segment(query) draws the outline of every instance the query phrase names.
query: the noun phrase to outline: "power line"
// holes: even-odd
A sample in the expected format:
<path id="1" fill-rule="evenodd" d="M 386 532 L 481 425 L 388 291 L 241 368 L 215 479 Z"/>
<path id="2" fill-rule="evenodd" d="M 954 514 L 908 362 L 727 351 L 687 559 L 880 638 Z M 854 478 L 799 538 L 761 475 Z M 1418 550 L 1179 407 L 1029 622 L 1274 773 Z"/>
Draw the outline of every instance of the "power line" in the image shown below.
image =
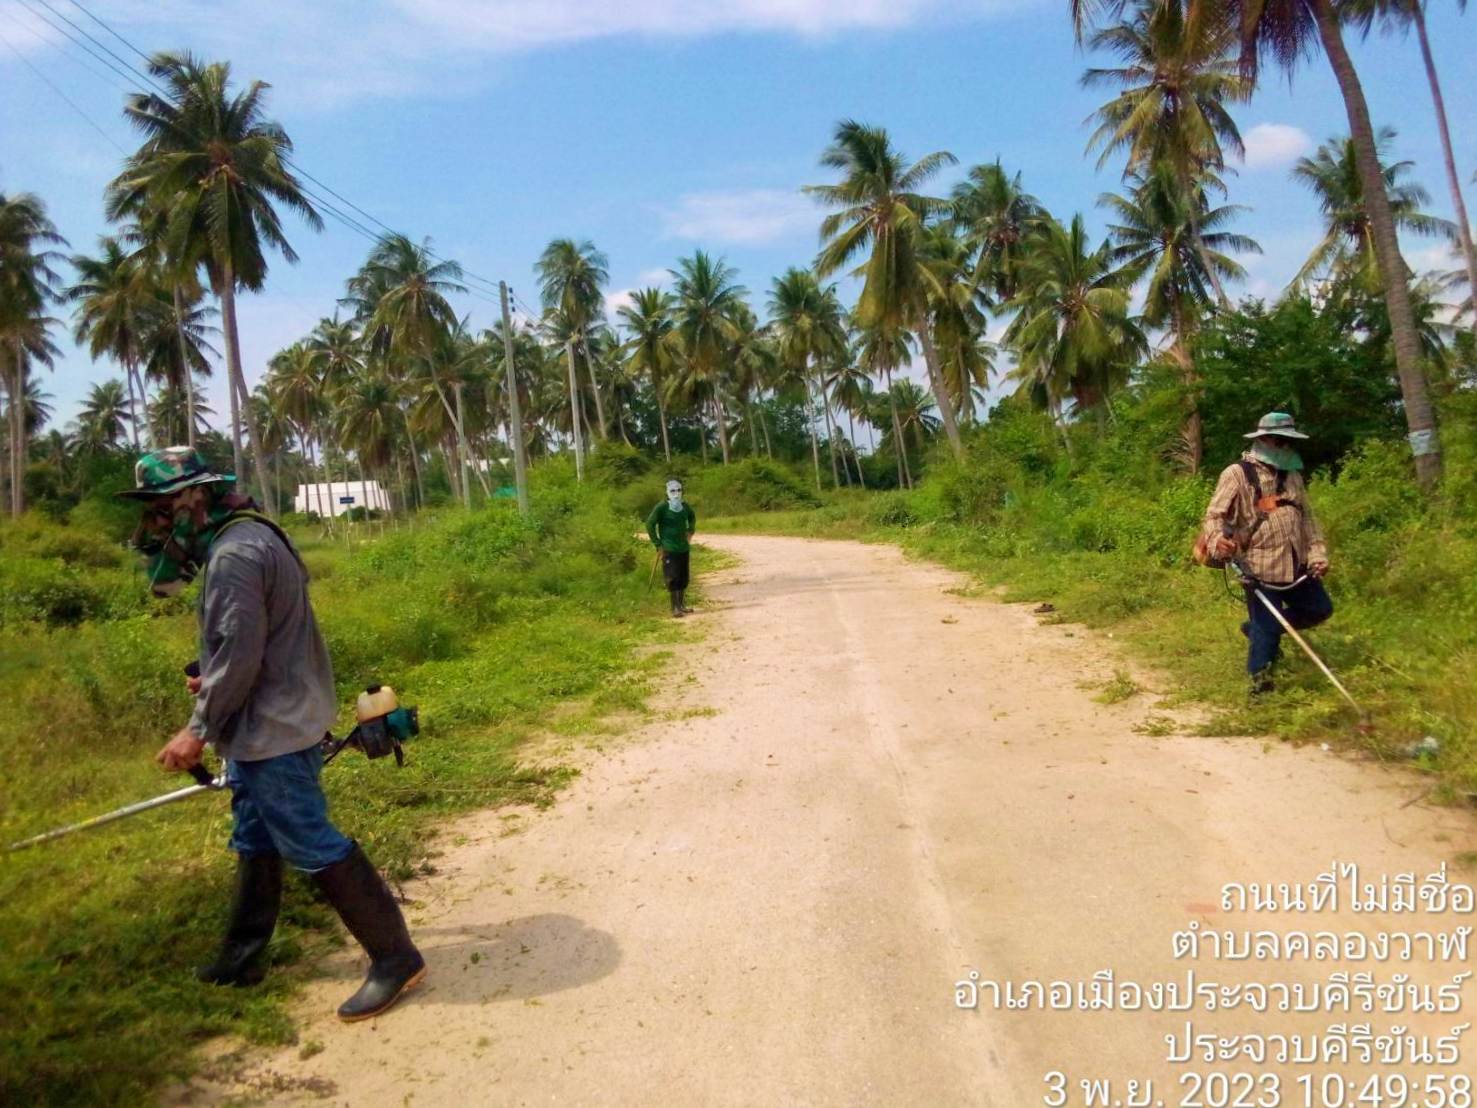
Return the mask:
<path id="1" fill-rule="evenodd" d="M 76 0 L 71 0 L 72 4 L 105 30 L 116 38 L 146 62 L 150 63 L 152 59 L 140 49 L 109 25 L 100 19 L 87 8 Z"/>
<path id="2" fill-rule="evenodd" d="M 119 83 L 115 76 L 104 75 L 90 64 L 71 52 L 63 48 L 62 43 L 45 37 L 30 22 L 18 22 L 17 25 L 44 47 L 54 49 L 68 60 L 108 87 L 126 93 L 134 91 L 131 86 Z M 72 40 L 64 39 L 68 45 L 73 45 Z"/>
<path id="3" fill-rule="evenodd" d="M 325 182 L 314 176 L 296 159 L 289 156 L 286 160 L 297 171 L 353 211 L 388 234 L 402 234 L 334 189 Z M 68 1 L 100 27 L 112 35 L 146 62 L 151 62 L 150 56 L 118 31 L 109 23 L 98 16 L 78 0 Z M 496 293 L 500 283 L 468 269 L 458 262 L 464 279 L 483 285 L 489 293 Z M 452 260 L 439 255 L 428 247 L 422 246 L 428 255 L 440 263 Z M 48 0 L 36 0 L 54 12 Z M 146 75 L 139 73 L 141 78 L 154 84 Z M 164 90 L 155 85 L 155 89 L 163 94 Z M 110 50 L 108 51 L 114 58 L 119 57 Z M 70 26 L 77 27 L 69 19 Z"/>
<path id="4" fill-rule="evenodd" d="M 127 157 L 127 151 L 110 135 L 84 110 L 73 101 L 22 53 L 7 37 L 0 35 L 0 41 L 28 68 L 93 128 L 101 137 L 115 148 L 122 156 Z"/>
<path id="5" fill-rule="evenodd" d="M 169 94 L 147 74 L 142 72 L 57 9 L 47 0 L 35 0 L 68 26 L 75 34 L 62 27 L 32 6 L 32 0 L 19 0 L 30 12 L 69 42 L 81 48 L 119 77 L 135 92 L 140 91 L 134 83 L 136 78 L 167 99 Z M 283 159 L 295 170 L 346 207 L 389 234 L 401 234 L 312 174 L 294 157 Z M 376 243 L 384 237 L 303 185 L 304 192 L 333 219 L 349 229 Z M 466 294 L 489 303 L 500 303 L 489 294 L 497 290 L 499 282 L 468 269 L 459 262 L 455 262 L 464 280 L 481 285 L 482 289 L 466 287 Z M 72 5 L 146 62 L 153 60 L 144 51 L 78 0 L 68 0 Z M 422 244 L 422 248 L 430 258 L 442 263 L 453 261 Z M 101 55 L 88 44 L 93 44 L 107 56 Z"/>
<path id="6" fill-rule="evenodd" d="M 88 54 L 101 63 L 115 75 L 121 77 L 126 85 L 133 86 L 133 76 L 101 54 L 51 19 L 46 14 L 32 6 L 30 0 L 19 0 L 22 6 L 43 23 L 75 45 L 79 46 Z"/>
<path id="7" fill-rule="evenodd" d="M 127 71 L 132 73 L 161 95 L 167 95 L 166 91 L 149 76 L 138 69 L 76 23 L 66 15 L 58 10 L 47 0 L 35 0 L 51 13 L 63 21 L 90 42 L 94 44 Z M 29 0 L 21 0 L 29 7 Z"/>

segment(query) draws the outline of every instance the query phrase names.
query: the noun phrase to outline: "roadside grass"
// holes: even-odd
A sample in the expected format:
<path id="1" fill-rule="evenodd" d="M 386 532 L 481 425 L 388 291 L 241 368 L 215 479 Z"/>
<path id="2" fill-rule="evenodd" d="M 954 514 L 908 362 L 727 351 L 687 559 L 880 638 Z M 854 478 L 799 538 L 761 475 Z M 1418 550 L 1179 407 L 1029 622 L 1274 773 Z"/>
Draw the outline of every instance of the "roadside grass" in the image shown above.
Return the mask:
<path id="1" fill-rule="evenodd" d="M 1446 496 L 1425 506 L 1413 496 L 1400 447 L 1375 443 L 1347 459 L 1336 481 L 1319 474 L 1311 494 L 1331 545 L 1334 570 L 1327 583 L 1337 609 L 1333 620 L 1308 634 L 1314 648 L 1371 714 L 1373 733 L 1356 731 L 1357 716 L 1290 639 L 1284 642 L 1276 692 L 1253 702 L 1246 693 L 1245 642 L 1237 627 L 1247 616 L 1242 592 L 1221 575 L 1190 564 L 1187 553 L 1210 487 L 1205 477 L 1173 480 L 1141 492 L 1079 460 L 1083 473 L 1022 473 L 1017 458 L 996 453 L 980 438 L 965 467 L 937 459 L 929 477 L 913 492 L 832 492 L 821 509 L 736 514 L 708 521 L 714 533 L 771 534 L 895 543 L 909 554 L 964 571 L 1008 602 L 1051 602 L 1056 610 L 1044 619 L 1112 630 L 1116 642 L 1172 678 L 1167 703 L 1194 703 L 1210 709 L 1199 731 L 1219 735 L 1273 735 L 1294 742 L 1319 741 L 1404 765 L 1428 780 L 1432 800 L 1477 803 L 1477 532 L 1472 521 L 1472 459 L 1453 450 Z M 1411 757 L 1414 745 L 1429 734 L 1439 742 L 1439 754 Z"/>
<path id="2" fill-rule="evenodd" d="M 430 832 L 452 814 L 504 804 L 547 805 L 576 771 L 558 764 L 523 765 L 519 754 L 534 736 L 599 737 L 618 719 L 642 719 L 667 645 L 680 640 L 682 625 L 660 618 L 662 596 L 647 587 L 647 563 L 627 523 L 596 490 L 578 489 L 554 467 L 535 489 L 533 522 L 525 523 L 505 504 L 470 514 L 453 511 L 349 551 L 303 532 L 301 550 L 314 573 L 313 600 L 333 657 L 342 704 L 369 680 L 390 684 L 419 709 L 422 727 L 403 768 L 347 750 L 323 776 L 335 819 L 395 881 L 434 869 Z M 339 941 L 332 913 L 297 874 L 290 878 L 267 982 L 247 991 L 197 985 L 191 973 L 217 942 L 232 883 L 228 798 L 212 794 L 0 859 L 0 1104 L 145 1105 L 163 1082 L 190 1074 L 197 1042 L 228 1031 L 260 1044 L 297 1041 L 288 1003 L 323 951 Z M 151 755 L 189 715 L 180 668 L 193 654 L 193 618 L 186 600 L 144 608 L 119 595 L 116 608 L 47 621 L 43 603 L 29 613 L 7 612 L 0 630 L 0 679 L 7 691 L 7 719 L 0 737 L 0 841 L 5 843 L 189 783 L 157 772 Z M 84 543 L 97 565 L 37 553 L 45 574 L 89 595 L 144 586 L 119 548 Z M 55 524 L 28 522 L 30 537 L 0 531 L 0 546 L 35 548 L 73 538 Z M 43 599 L 57 591 L 45 582 L 33 593 Z"/>

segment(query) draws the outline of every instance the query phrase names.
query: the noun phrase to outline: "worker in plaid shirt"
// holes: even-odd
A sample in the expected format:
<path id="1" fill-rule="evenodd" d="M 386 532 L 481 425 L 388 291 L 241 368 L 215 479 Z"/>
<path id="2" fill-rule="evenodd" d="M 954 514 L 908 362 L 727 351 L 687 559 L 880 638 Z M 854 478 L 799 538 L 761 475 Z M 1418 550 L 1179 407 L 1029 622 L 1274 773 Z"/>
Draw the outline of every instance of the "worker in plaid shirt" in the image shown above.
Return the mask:
<path id="1" fill-rule="evenodd" d="M 1293 444 L 1308 437 L 1297 430 L 1292 415 L 1274 411 L 1262 417 L 1256 430 L 1244 437 L 1253 441 L 1242 458 L 1222 471 L 1204 518 L 1203 537 L 1221 558 L 1237 557 L 1255 581 L 1273 588 L 1262 590 L 1293 627 L 1300 630 L 1321 624 L 1331 616 L 1334 608 L 1321 579 L 1329 569 L 1325 540 L 1307 501 L 1301 458 Z M 1240 627 L 1249 642 L 1247 668 L 1255 695 L 1273 690 L 1271 671 L 1279 655 L 1282 626 L 1247 588 L 1248 618 Z M 1302 579 L 1286 592 L 1276 589 Z"/>

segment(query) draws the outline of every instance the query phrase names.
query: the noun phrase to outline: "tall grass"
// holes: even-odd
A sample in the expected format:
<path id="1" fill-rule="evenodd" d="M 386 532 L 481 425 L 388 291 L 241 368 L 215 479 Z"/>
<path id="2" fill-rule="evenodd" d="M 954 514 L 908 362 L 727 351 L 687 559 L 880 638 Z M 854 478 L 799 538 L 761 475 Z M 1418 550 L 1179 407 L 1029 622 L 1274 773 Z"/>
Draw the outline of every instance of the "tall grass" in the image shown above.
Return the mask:
<path id="1" fill-rule="evenodd" d="M 1252 703 L 1246 694 L 1243 594 L 1220 574 L 1193 565 L 1189 551 L 1219 467 L 1235 459 L 1213 459 L 1199 477 L 1178 476 L 1152 449 L 1151 414 L 1120 403 L 1117 429 L 1100 439 L 1086 427 L 1074 428 L 1071 457 L 1048 418 L 1008 403 L 972 435 L 962 465 L 937 452 L 921 485 L 911 492 L 829 494 L 821 509 L 735 515 L 710 523 L 710 530 L 892 540 L 913 553 L 957 567 L 1006 590 L 1008 599 L 1052 602 L 1060 619 L 1106 628 L 1175 679 L 1175 698 L 1213 707 L 1207 730 L 1359 745 L 1376 757 L 1406 761 L 1428 777 L 1434 797 L 1477 799 L 1477 397 L 1461 394 L 1448 400 L 1443 427 L 1448 473 L 1439 491 L 1426 495 L 1413 484 L 1408 448 L 1402 443 L 1369 439 L 1310 480 L 1310 497 L 1329 539 L 1333 570 L 1327 583 L 1337 609 L 1331 622 L 1309 634 L 1315 648 L 1373 715 L 1374 734 L 1355 734 L 1353 713 L 1291 641 L 1285 643 L 1277 693 Z M 1413 746 L 1428 734 L 1438 740 L 1440 753 L 1409 758 Z"/>
<path id="2" fill-rule="evenodd" d="M 519 746 L 539 731 L 577 732 L 614 713 L 641 711 L 653 655 L 638 648 L 661 636 L 646 591 L 646 559 L 629 523 L 603 490 L 575 487 L 566 466 L 540 466 L 528 520 L 503 501 L 471 514 L 452 510 L 349 551 L 303 532 L 296 536 L 315 578 L 312 593 L 345 705 L 366 681 L 388 682 L 420 707 L 423 731 L 404 770 L 348 752 L 324 774 L 335 818 L 391 874 L 402 878 L 427 865 L 426 828 L 446 813 L 507 801 L 546 802 L 569 771 L 520 766 Z M 0 1104 L 147 1104 L 161 1081 L 190 1070 L 192 1044 L 211 1034 L 235 1030 L 254 1040 L 291 1041 L 295 1033 L 284 1004 L 309 970 L 301 956 L 332 941 L 331 916 L 302 881 L 291 881 L 273 954 L 279 968 L 256 990 L 215 989 L 196 984 L 190 973 L 218 939 L 233 870 L 223 852 L 230 823 L 226 796 L 208 796 L 2 859 L 0 877 Z M 0 685 L 6 689 L 5 723 L 0 731 L 0 843 L 179 786 L 154 768 L 151 755 L 190 712 L 180 667 L 195 653 L 190 597 L 160 604 L 143 602 L 144 582 L 123 550 L 93 527 L 27 519 L 0 529 L 7 599 L 0 608 Z"/>

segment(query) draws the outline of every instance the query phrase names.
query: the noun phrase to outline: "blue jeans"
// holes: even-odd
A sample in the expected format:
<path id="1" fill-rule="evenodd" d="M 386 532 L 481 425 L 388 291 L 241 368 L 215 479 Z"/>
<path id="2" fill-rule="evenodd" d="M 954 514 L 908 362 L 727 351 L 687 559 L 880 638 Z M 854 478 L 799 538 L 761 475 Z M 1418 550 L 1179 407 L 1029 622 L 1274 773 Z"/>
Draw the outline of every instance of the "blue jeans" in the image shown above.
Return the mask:
<path id="1" fill-rule="evenodd" d="M 318 744 L 300 751 L 255 761 L 228 761 L 227 782 L 232 791 L 233 830 L 228 846 L 244 856 L 278 853 L 290 864 L 303 872 L 316 872 L 343 860 L 355 845 L 329 821 L 326 798 L 319 782 L 324 757 Z"/>
<path id="2" fill-rule="evenodd" d="M 1309 578 L 1295 588 L 1282 592 L 1263 588 L 1262 592 L 1278 609 L 1295 629 L 1301 630 L 1321 624 L 1333 614 L 1333 604 L 1322 582 L 1315 578 Z M 1248 634 L 1249 644 L 1247 672 L 1254 675 L 1274 664 L 1279 656 L 1283 627 L 1249 587 L 1245 592 L 1250 616 Z"/>

